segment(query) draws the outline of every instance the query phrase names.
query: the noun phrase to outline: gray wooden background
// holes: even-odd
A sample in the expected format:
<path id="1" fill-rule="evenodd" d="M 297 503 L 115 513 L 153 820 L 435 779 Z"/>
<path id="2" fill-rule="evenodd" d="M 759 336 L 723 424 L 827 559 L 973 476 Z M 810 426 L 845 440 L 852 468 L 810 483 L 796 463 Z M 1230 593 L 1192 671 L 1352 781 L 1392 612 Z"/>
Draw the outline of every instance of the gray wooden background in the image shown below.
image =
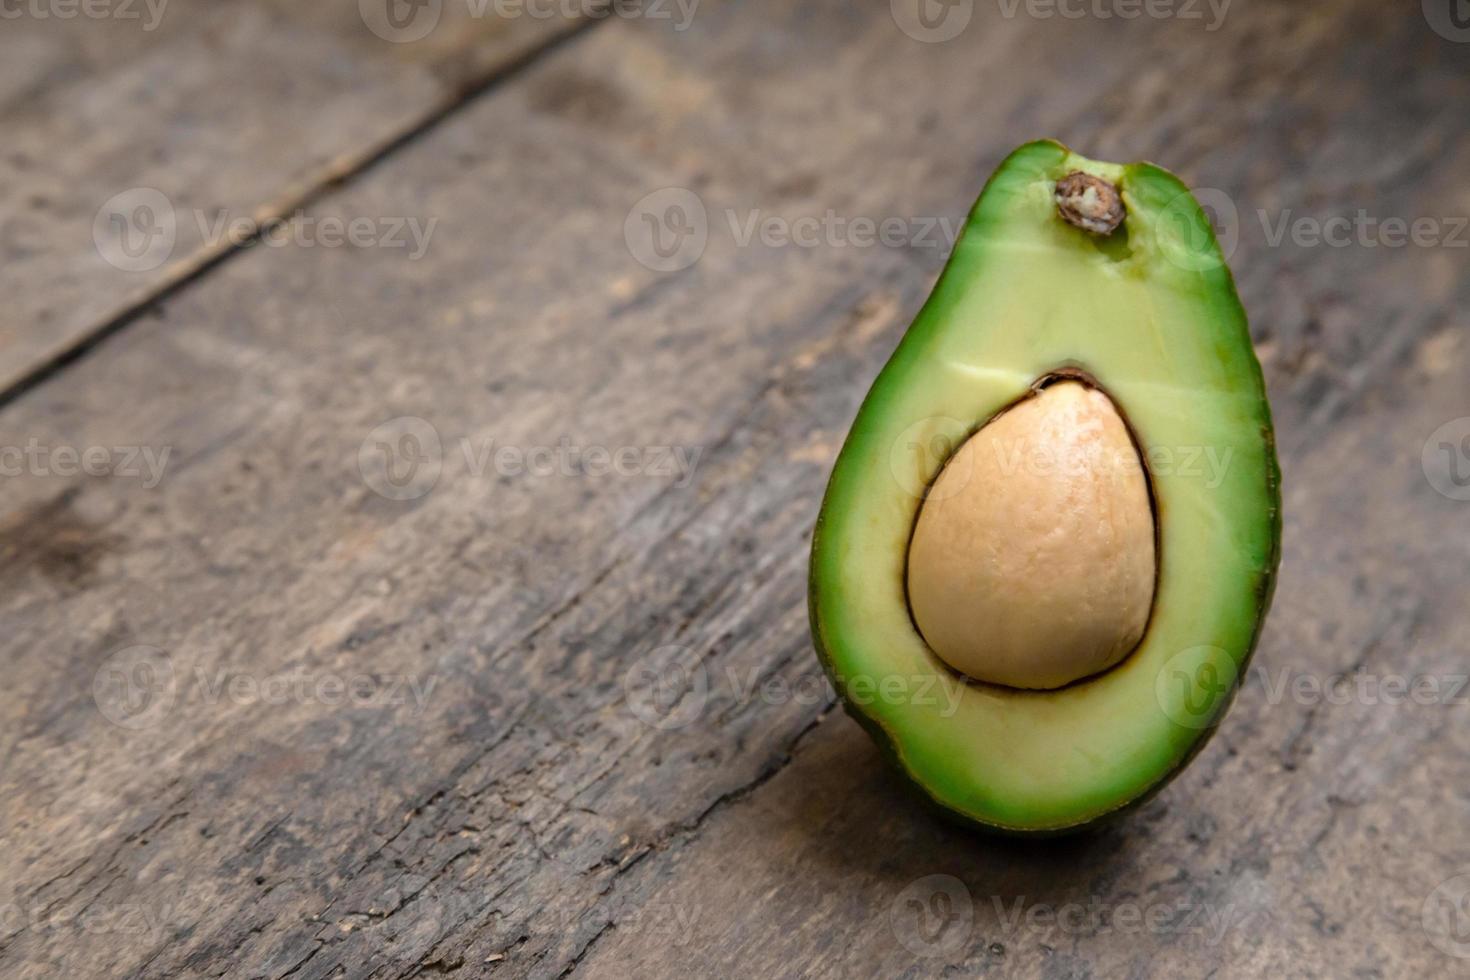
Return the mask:
<path id="1" fill-rule="evenodd" d="M 1470 233 L 1470 34 L 1442 4 L 992 0 L 940 3 L 753 0 L 542 6 L 377 2 L 25 0 L 0 19 L 0 969 L 4 977 L 406 978 L 411 977 L 1470 977 L 1470 730 L 1465 599 L 1470 587 Z M 1181 173 L 1220 218 L 1274 401 L 1285 483 L 1285 558 L 1274 611 L 1235 710 L 1190 770 L 1130 819 L 1087 836 L 1037 844 L 990 840 L 937 821 L 900 782 L 822 684 L 806 629 L 804 562 L 828 468 L 861 396 L 941 269 L 951 229 L 1009 148 L 1042 135 L 1104 160 L 1152 159 Z"/>

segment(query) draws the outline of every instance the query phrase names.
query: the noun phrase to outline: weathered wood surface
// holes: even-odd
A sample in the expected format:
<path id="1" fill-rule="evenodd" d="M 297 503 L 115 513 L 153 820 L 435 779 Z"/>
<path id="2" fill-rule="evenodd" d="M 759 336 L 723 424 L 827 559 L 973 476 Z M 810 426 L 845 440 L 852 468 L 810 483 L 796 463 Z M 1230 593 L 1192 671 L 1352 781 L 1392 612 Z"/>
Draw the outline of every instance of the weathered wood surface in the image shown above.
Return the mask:
<path id="1" fill-rule="evenodd" d="M 1423 924 L 1437 887 L 1470 869 L 1470 735 L 1463 704 L 1331 703 L 1271 694 L 1283 676 L 1462 674 L 1468 504 L 1435 491 L 1419 462 L 1428 436 L 1467 408 L 1464 250 L 1270 243 L 1259 218 L 1463 216 L 1470 47 L 1443 41 L 1417 16 L 1368 3 L 1234 9 L 1214 33 L 1193 21 L 1005 18 L 983 4 L 957 39 L 924 45 L 898 32 L 885 4 L 703 4 L 688 32 L 620 18 L 552 52 L 312 207 L 314 215 L 440 218 L 423 259 L 384 248 L 256 248 L 219 265 L 0 411 L 0 445 L 170 449 L 163 477 L 6 477 L 0 548 L 1 881 L 0 973 L 18 976 L 412 977 L 969 976 L 1065 977 L 1458 976 L 1470 963 Z M 1007 148 L 1048 133 L 1103 159 L 1155 158 L 1234 201 L 1241 219 L 1236 265 L 1274 397 L 1286 482 L 1286 563 L 1258 666 L 1217 737 L 1179 781 L 1128 820 L 1085 838 L 1026 845 L 979 838 L 929 816 L 822 690 L 805 630 L 804 553 L 827 469 L 857 402 L 942 265 L 942 248 L 738 245 L 725 215 L 959 218 Z M 624 222 L 643 195 L 671 186 L 696 190 L 710 216 L 709 246 L 690 269 L 660 274 L 630 256 Z M 554 447 L 630 447 L 645 471 L 657 446 L 699 452 L 693 476 L 496 473 L 494 449 Z M 433 489 L 405 501 L 384 498 L 372 432 L 399 415 L 427 420 L 443 447 Z M 139 644 L 174 672 L 168 696 L 132 715 L 109 682 Z M 644 667 L 673 665 L 708 684 L 651 705 Z M 376 676 L 378 697 L 326 705 L 317 683 Z M 959 915 L 941 930 L 915 916 L 940 891 Z M 279 676 L 308 678 L 308 694 L 251 688 Z"/>
<path id="2" fill-rule="evenodd" d="M 26 0 L 7 5 L 0 33 L 0 251 L 0 397 L 112 329 L 248 237 L 221 235 L 221 218 L 259 223 L 293 213 L 323 189 L 372 162 L 396 141 L 441 115 L 503 68 L 576 26 L 568 18 L 472 17 L 466 4 L 449 4 L 425 38 L 410 44 L 375 35 L 356 3 L 302 4 L 279 0 L 88 0 L 89 17 L 76 1 Z M 99 211 L 129 219 L 140 204 L 156 206 L 135 226 L 133 252 L 118 250 L 117 233 L 104 224 L 100 244 L 92 231 Z M 138 188 L 156 191 L 170 208 L 156 207 L 157 197 L 120 196 Z M 142 235 L 153 228 L 160 232 L 147 250 Z"/>

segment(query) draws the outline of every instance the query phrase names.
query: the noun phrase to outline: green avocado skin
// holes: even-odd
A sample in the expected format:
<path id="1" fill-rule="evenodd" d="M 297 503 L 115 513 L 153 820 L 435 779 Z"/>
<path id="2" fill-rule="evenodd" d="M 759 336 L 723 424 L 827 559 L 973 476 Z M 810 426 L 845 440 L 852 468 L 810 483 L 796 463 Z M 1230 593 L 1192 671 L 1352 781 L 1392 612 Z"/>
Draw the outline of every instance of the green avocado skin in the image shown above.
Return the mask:
<path id="1" fill-rule="evenodd" d="M 1043 837 L 1075 832 L 1117 818 L 1160 792 L 1209 741 L 1232 702 L 1253 655 L 1273 596 L 1280 556 L 1280 475 L 1263 379 L 1231 274 L 1203 210 L 1177 176 L 1149 163 L 1115 165 L 1086 160 L 1053 140 L 1025 143 L 1006 158 L 986 184 L 934 289 L 865 399 L 836 463 L 813 534 L 808 603 L 815 649 L 848 714 L 866 729 L 893 764 L 941 813 L 967 826 L 1013 836 Z M 1160 555 L 1161 583 L 1154 617 L 1140 649 L 1109 675 L 1040 696 L 965 682 L 960 710 L 948 719 L 901 705 L 862 704 L 849 697 L 850 680 L 884 670 L 923 670 L 922 641 L 907 617 L 901 562 L 917 501 L 903 502 L 880 465 L 897 429 L 928 411 L 957 417 L 956 405 L 976 406 L 962 421 L 969 436 L 1046 372 L 1075 370 L 1092 375 L 1119 403 L 1143 449 L 1181 408 L 1186 388 L 1201 391 L 1201 440 L 1237 452 L 1238 469 L 1221 491 L 1191 486 L 1178 477 L 1151 477 L 1163 544 L 1188 537 L 1192 548 Z M 1074 168 L 1098 174 L 1121 187 L 1128 212 L 1122 236 L 1101 242 L 1042 209 L 1046 188 Z M 1119 331 L 1113 347 L 1059 299 L 1048 256 L 1066 264 L 1067 279 L 1118 297 L 1115 309 L 1174 313 L 1149 327 L 1180 347 L 1150 360 L 1146 332 Z M 1230 679 L 1223 687 L 1191 689 L 1207 707 L 1179 724 L 1179 705 L 1160 692 L 1178 651 L 1203 647 Z M 1072 702 L 1101 728 L 1112 718 L 1138 727 L 1112 745 L 1048 728 Z M 969 397 L 942 367 L 954 361 L 1015 376 Z M 1208 548 L 1193 545 L 1201 512 L 1223 526 Z M 1046 759 L 1073 759 L 1081 746 L 1096 751 L 1092 763 L 1048 771 Z M 1011 339 L 1030 324 L 1048 334 L 1032 348 Z M 1209 582 L 1210 554 L 1219 555 L 1223 582 Z M 1151 391 L 1167 391 L 1176 403 L 1153 407 Z M 1067 356 L 1066 330 L 1076 330 L 1078 357 Z M 1197 365 L 1199 377 L 1170 375 L 1176 365 Z M 1004 318 L 1006 334 L 985 324 Z M 986 351 L 1002 353 L 999 363 L 982 358 Z M 1196 668 L 1186 687 L 1208 673 Z"/>

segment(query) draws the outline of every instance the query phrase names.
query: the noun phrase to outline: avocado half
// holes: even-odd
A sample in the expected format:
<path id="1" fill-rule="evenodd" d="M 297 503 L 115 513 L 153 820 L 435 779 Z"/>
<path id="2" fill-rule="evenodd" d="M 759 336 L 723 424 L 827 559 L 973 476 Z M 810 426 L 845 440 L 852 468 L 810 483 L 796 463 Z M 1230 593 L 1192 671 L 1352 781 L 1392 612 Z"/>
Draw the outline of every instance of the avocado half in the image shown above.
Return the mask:
<path id="1" fill-rule="evenodd" d="M 1280 540 L 1279 472 L 1264 382 L 1232 278 L 1204 212 L 1178 177 L 1148 162 L 1120 165 L 1089 160 L 1052 140 L 1017 148 L 989 179 L 935 288 L 865 398 L 835 465 L 814 532 L 809 599 L 812 629 L 819 658 L 849 712 L 886 748 L 905 774 L 942 808 L 974 825 L 1020 834 L 1075 830 L 1137 803 L 1162 787 L 1200 749 L 1223 715 L 1248 664 L 1272 597 Z M 1106 393 L 1125 420 L 1147 472 L 1156 536 L 1156 592 L 1143 638 L 1124 660 L 1103 672 L 1052 690 L 1028 690 L 978 682 L 954 672 L 929 649 L 911 614 L 906 582 L 906 555 L 925 494 L 950 456 L 987 422 L 1057 379 L 1080 379 Z M 1125 220 L 1106 234 L 1063 219 L 1056 185 L 1078 173 L 1106 180 L 1121 196 Z"/>

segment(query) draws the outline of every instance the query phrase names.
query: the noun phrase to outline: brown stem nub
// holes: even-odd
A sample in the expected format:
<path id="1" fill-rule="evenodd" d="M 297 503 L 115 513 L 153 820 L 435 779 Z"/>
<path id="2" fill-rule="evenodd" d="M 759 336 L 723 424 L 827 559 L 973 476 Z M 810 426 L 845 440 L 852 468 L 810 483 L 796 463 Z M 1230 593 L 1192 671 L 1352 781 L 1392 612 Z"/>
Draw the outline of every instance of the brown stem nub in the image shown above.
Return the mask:
<path id="1" fill-rule="evenodd" d="M 1074 226 L 1100 236 L 1107 236 L 1116 230 L 1124 219 L 1125 213 L 1119 191 L 1113 184 L 1098 177 L 1079 171 L 1074 171 L 1056 183 L 1055 200 L 1061 217 Z"/>

